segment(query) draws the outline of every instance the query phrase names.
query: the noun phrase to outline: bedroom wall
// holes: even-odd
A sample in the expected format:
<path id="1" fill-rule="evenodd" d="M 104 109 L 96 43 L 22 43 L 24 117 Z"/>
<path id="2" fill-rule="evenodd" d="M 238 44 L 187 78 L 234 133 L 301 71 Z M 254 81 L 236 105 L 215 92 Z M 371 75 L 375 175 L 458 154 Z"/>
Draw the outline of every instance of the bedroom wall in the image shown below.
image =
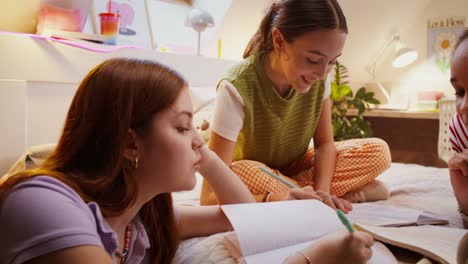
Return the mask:
<path id="1" fill-rule="evenodd" d="M 260 22 L 267 10 L 273 1 L 271 0 L 233 0 L 221 25 L 217 34 L 218 38 L 222 39 L 222 58 L 234 60 L 241 60 L 243 52 L 248 42 L 257 29 Z M 216 57 L 217 47 L 217 42 L 212 42 L 206 52 L 206 55 Z"/>
<path id="2" fill-rule="evenodd" d="M 45 143 L 56 138 L 57 134 L 51 133 L 50 129 L 56 129 L 63 120 L 69 100 L 78 82 L 90 68 L 102 60 L 115 56 L 128 56 L 158 60 L 177 68 L 195 86 L 213 86 L 221 74 L 231 65 L 241 58 L 244 49 L 272 0 L 234 0 L 228 10 L 218 33 L 223 42 L 223 61 L 204 57 L 186 56 L 137 50 L 126 50 L 110 53 L 96 54 L 57 44 L 52 44 L 44 41 L 0 35 L 0 57 L 3 61 L 0 65 L 0 102 L 2 106 L 0 113 L 0 129 L 9 139 L 0 141 L 0 175 L 6 154 L 8 161 L 14 160 L 30 144 Z M 426 23 L 429 18 L 441 16 L 463 15 L 468 17 L 468 1 L 464 0 L 393 0 L 338 0 L 348 18 L 350 33 L 341 61 L 349 68 L 351 85 L 355 88 L 369 81 L 370 77 L 365 70 L 366 66 L 396 30 L 407 44 L 418 50 L 420 54 L 419 63 L 400 70 L 392 69 L 389 65 L 389 56 L 384 57 L 378 67 L 378 78 L 388 87 L 393 87 L 397 90 L 414 92 L 417 88 L 424 87 L 445 89 L 449 94 L 451 88 L 447 86 L 446 76 L 430 79 L 435 76 L 429 73 L 421 65 L 425 61 L 427 34 Z M 25 0 L 23 1 L 7 1 L 0 11 L 0 29 L 7 28 L 14 31 L 34 32 L 35 22 L 33 14 L 37 11 L 39 0 Z M 217 48 L 215 41 L 211 48 L 211 56 L 215 56 Z M 26 4 L 29 9 L 23 9 Z"/>
<path id="3" fill-rule="evenodd" d="M 414 106 L 416 103 L 416 95 L 418 91 L 427 90 L 436 90 L 444 92 L 445 96 L 449 97 L 453 97 L 454 92 L 449 82 L 450 72 L 444 74 L 436 68 L 435 63 L 430 63 L 427 56 L 428 42 L 428 21 L 439 18 L 456 17 L 464 17 L 466 26 L 468 29 L 468 1 L 464 0 L 452 0 L 446 1 L 432 0 L 423 11 L 419 13 L 413 23 L 407 25 L 402 33 L 402 37 L 408 45 L 418 51 L 419 55 L 418 60 L 410 66 L 399 70 L 391 68 L 390 63 L 388 60 L 379 67 L 379 72 L 382 72 L 381 79 L 397 94 L 406 94 L 410 99 L 410 104 Z"/>
<path id="4" fill-rule="evenodd" d="M 193 5 L 189 5 L 181 1 L 175 1 L 147 0 L 149 13 L 155 41 L 160 50 L 163 48 L 168 51 L 183 54 L 197 55 L 198 35 L 196 31 L 186 25 L 186 18 L 192 8 L 199 8 L 208 12 L 213 17 L 214 26 L 208 28 L 201 33 L 200 44 L 201 54 L 206 56 L 208 47 L 213 43 L 216 44 L 218 38 L 217 34 L 228 9 L 233 0 L 194 0 Z M 217 53 L 212 53 L 210 48 L 210 57 L 217 57 Z M 218 50 L 215 46 L 213 51 Z"/>
<path id="5" fill-rule="evenodd" d="M 400 69 L 392 68 L 390 60 L 393 54 L 393 48 L 389 48 L 378 61 L 377 76 L 390 93 L 394 87 L 394 96 L 409 96 L 410 106 L 415 104 L 416 91 L 423 89 L 438 89 L 449 95 L 452 94 L 447 75 L 436 74 L 434 68 L 427 67 L 426 63 L 427 45 L 427 21 L 431 18 L 453 16 L 465 16 L 468 20 L 468 0 L 449 0 L 445 1 L 437 0 L 395 0 L 391 1 L 383 0 L 338 0 L 348 19 L 349 35 L 340 61 L 349 68 L 351 86 L 356 89 L 366 84 L 369 89 L 375 88 L 375 83 L 371 83 L 371 77 L 366 68 L 381 51 L 383 46 L 391 39 L 394 33 L 399 33 L 403 42 L 418 51 L 419 55 L 418 61 L 407 67 Z M 245 0 L 235 0 L 228 11 L 218 34 L 223 40 L 223 57 L 235 60 L 240 59 L 243 51 L 249 39 L 253 35 L 266 11 L 272 1 L 268 0 L 249 1 Z M 207 54 L 214 54 L 216 46 L 212 44 L 212 52 Z M 243 23 L 239 23 L 239 17 L 243 18 Z"/>
<path id="6" fill-rule="evenodd" d="M 420 52 L 419 62 L 424 61 L 426 51 L 427 29 L 426 23 L 429 18 L 457 15 L 463 15 L 468 17 L 468 0 L 448 0 L 444 1 L 438 0 L 395 0 L 391 1 L 383 0 L 338 0 L 342 7 L 348 19 L 350 33 L 341 60 L 349 68 L 351 81 L 357 83 L 364 83 L 370 80 L 370 76 L 365 69 L 371 60 L 378 54 L 382 47 L 391 37 L 394 32 L 399 32 L 403 41 Z M 204 53 L 207 57 L 216 57 L 217 51 L 217 38 L 223 39 L 222 58 L 230 60 L 240 60 L 244 49 L 249 39 L 253 35 L 266 11 L 274 0 L 236 0 L 231 3 L 222 22 L 218 25 L 215 37 L 210 37 L 211 41 Z M 25 32 L 34 32 L 35 18 L 40 0 L 25 0 L 21 1 L 7 1 L 0 11 L 0 29 Z M 390 51 L 380 62 L 378 69 L 378 78 L 384 83 L 401 81 L 414 66 L 398 70 L 394 69 L 389 66 Z M 151 6 L 159 1 L 149 0 Z M 23 5 L 27 5 L 29 9 L 24 9 Z"/>
<path id="7" fill-rule="evenodd" d="M 0 132 L 1 139 L 0 142 L 0 177 L 2 176 L 20 154 L 19 151 L 24 149 L 25 145 L 26 122 L 20 117 L 24 117 L 26 113 L 26 103 L 24 99 L 26 95 L 26 82 L 17 80 L 0 80 Z"/>
<path id="8" fill-rule="evenodd" d="M 128 57 L 158 61 L 178 70 L 189 82 L 191 87 L 200 87 L 199 92 L 206 90 L 213 91 L 215 86 L 222 74 L 236 62 L 232 61 L 164 53 L 145 50 L 126 49 L 112 52 L 93 52 L 53 42 L 35 39 L 25 36 L 16 36 L 0 34 L 0 85 L 0 129 L 2 137 L 0 141 L 0 176 L 4 174 L 11 164 L 29 147 L 33 145 L 55 142 L 59 135 L 70 102 L 79 82 L 92 67 L 104 60 L 115 57 Z M 89 45 L 95 48 L 104 48 L 103 45 Z"/>
<path id="9" fill-rule="evenodd" d="M 23 0 L 21 1 L 2 1 L 2 7 L 0 10 L 0 30 L 7 30 L 17 32 L 21 32 L 34 33 L 36 28 L 36 17 L 39 10 L 40 0 Z"/>
<path id="10" fill-rule="evenodd" d="M 354 68 L 358 68 L 362 67 L 366 60 L 370 58 L 387 39 L 391 29 L 407 26 L 416 18 L 418 13 L 423 11 L 430 2 L 440 0 L 414 0 L 410 1 L 400 0 L 391 1 L 383 0 L 339 0 L 341 6 L 347 16 L 350 32 L 343 58 Z M 235 0 L 232 4 L 228 11 L 221 27 L 219 35 L 224 39 L 223 52 L 226 58 L 234 59 L 240 59 L 243 51 L 248 41 L 257 28 L 267 9 L 273 1 L 271 0 L 258 0 L 254 1 L 244 0 Z M 378 10 L 385 10 L 385 12 L 375 12 Z M 242 17 L 242 24 L 238 19 Z M 360 67 L 354 67 L 355 64 Z"/>

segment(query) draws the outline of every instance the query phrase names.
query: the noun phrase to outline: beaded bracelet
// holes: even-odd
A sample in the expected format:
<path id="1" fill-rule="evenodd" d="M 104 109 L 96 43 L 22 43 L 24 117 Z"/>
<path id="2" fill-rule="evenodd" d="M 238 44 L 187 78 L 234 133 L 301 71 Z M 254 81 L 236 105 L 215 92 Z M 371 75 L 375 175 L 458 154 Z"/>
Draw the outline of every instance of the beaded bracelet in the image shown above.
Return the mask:
<path id="1" fill-rule="evenodd" d="M 264 195 L 262 198 L 262 202 L 268 202 L 268 198 L 271 193 L 272 192 L 268 192 L 265 194 Z"/>

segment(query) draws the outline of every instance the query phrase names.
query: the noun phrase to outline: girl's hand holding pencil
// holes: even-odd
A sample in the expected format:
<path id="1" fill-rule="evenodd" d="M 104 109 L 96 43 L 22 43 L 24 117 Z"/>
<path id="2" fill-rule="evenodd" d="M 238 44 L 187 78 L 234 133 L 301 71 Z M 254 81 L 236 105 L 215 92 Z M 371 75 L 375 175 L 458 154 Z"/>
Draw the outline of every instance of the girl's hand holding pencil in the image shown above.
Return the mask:
<path id="1" fill-rule="evenodd" d="M 289 190 L 287 200 L 298 200 L 313 199 L 318 200 L 323 202 L 323 199 L 318 195 L 317 195 L 312 186 L 307 186 L 300 188 L 296 188 Z"/>
<path id="2" fill-rule="evenodd" d="M 259 167 L 259 169 L 266 174 L 277 180 L 289 188 L 289 191 L 282 193 L 271 193 L 268 197 L 268 201 L 296 200 L 312 199 L 319 200 L 326 204 L 334 209 L 339 209 L 346 213 L 352 210 L 352 206 L 349 202 L 345 200 L 325 192 L 321 191 L 315 191 L 312 186 L 306 186 L 301 188 L 280 176 L 273 173 L 270 169 L 263 167 Z"/>
<path id="3" fill-rule="evenodd" d="M 321 197 L 317 195 L 312 186 L 306 186 L 301 188 L 294 184 L 286 180 L 275 174 L 268 169 L 263 167 L 259 167 L 260 170 L 270 176 L 276 179 L 291 189 L 284 193 L 272 193 L 267 201 L 297 200 L 312 199 L 323 201 Z"/>

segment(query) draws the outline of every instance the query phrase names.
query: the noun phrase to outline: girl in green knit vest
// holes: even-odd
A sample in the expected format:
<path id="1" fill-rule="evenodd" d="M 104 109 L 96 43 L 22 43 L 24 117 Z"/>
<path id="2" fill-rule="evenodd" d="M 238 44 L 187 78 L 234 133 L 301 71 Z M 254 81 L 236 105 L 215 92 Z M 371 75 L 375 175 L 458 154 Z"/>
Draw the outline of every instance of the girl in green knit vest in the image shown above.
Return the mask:
<path id="1" fill-rule="evenodd" d="M 255 196 L 257 201 L 275 201 L 291 199 L 319 199 L 330 206 L 347 212 L 352 209 L 350 201 L 359 202 L 388 198 L 388 192 L 384 185 L 374 179 L 389 166 L 391 161 L 388 145 L 380 139 L 357 139 L 334 143 L 332 128 L 329 73 L 342 52 L 348 32 L 345 16 L 336 0 L 283 0 L 273 3 L 244 52 L 245 60 L 233 68 L 218 84 L 218 95 L 209 147 L 219 155 L 243 181 Z M 204 182 L 201 198 L 202 205 L 218 203 L 208 184 Z M 291 188 L 258 168 L 263 167 L 299 188 Z M 312 138 L 314 147 L 309 147 Z"/>

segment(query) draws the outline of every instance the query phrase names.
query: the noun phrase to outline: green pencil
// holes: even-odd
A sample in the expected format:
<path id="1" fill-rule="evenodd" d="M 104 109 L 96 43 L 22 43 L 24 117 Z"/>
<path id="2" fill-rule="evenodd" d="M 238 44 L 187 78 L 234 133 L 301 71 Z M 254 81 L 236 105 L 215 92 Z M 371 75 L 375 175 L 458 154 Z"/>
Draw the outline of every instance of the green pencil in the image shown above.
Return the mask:
<path id="1" fill-rule="evenodd" d="M 299 187 L 289 182 L 277 175 L 271 172 L 265 168 L 263 167 L 259 167 L 260 170 L 264 172 L 268 175 L 276 179 L 282 183 L 290 188 L 297 188 Z"/>
<path id="2" fill-rule="evenodd" d="M 335 212 L 337 212 L 338 217 L 348 230 L 350 233 L 354 233 L 355 231 L 355 230 L 348 219 L 343 212 L 339 209 Z"/>

